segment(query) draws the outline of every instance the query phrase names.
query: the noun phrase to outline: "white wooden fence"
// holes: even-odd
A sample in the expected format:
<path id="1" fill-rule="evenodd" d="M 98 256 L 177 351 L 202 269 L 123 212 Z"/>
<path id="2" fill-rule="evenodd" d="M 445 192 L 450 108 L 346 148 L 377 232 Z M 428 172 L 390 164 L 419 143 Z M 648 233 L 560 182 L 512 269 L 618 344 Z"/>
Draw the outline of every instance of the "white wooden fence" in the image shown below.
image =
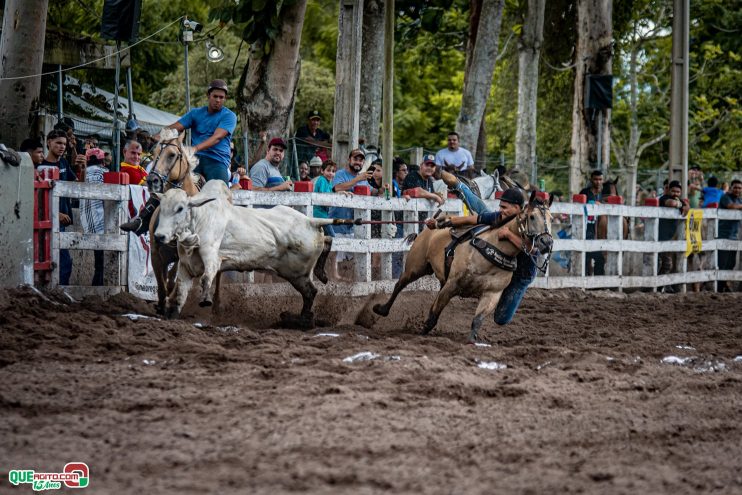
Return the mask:
<path id="1" fill-rule="evenodd" d="M 568 271 L 552 262 L 547 273 L 538 277 L 532 286 L 543 288 L 655 288 L 667 285 L 710 281 L 715 286 L 720 281 L 742 281 L 742 267 L 738 262 L 735 271 L 717 270 L 718 250 L 742 252 L 742 240 L 716 239 L 719 218 L 742 220 L 742 211 L 703 209 L 705 269 L 690 272 L 684 254 L 686 245 L 683 229 L 679 229 L 679 241 L 657 242 L 659 218 L 681 219 L 678 210 L 668 208 L 562 203 L 554 203 L 550 209 L 555 217 L 563 217 L 569 221 L 553 225 L 555 237 L 554 254 L 560 253 L 572 262 Z M 72 295 L 109 294 L 126 290 L 128 237 L 117 228 L 128 216 L 129 186 L 67 182 L 58 181 L 54 187 L 53 215 L 54 229 L 52 244 L 54 262 L 58 265 L 59 249 L 112 251 L 117 254 L 106 264 L 107 287 L 71 286 L 66 288 Z M 353 208 L 355 217 L 370 221 L 372 209 L 380 211 L 383 219 L 391 219 L 394 211 L 402 211 L 404 220 L 415 221 L 421 216 L 431 216 L 438 208 L 434 203 L 423 199 L 409 200 L 327 194 L 283 192 L 279 193 L 244 191 L 234 191 L 234 204 L 243 206 L 284 204 L 312 216 L 313 206 L 335 206 Z M 332 284 L 320 287 L 321 291 L 353 296 L 392 291 L 395 281 L 392 277 L 392 253 L 407 251 L 403 239 L 371 238 L 371 225 L 353 226 L 354 239 L 336 238 L 332 250 L 353 253 L 355 265 L 355 282 L 351 284 Z M 105 200 L 105 233 L 100 235 L 58 231 L 58 197 Z M 609 216 L 607 240 L 585 240 L 586 216 L 605 215 Z M 585 276 L 585 253 L 594 251 L 606 251 L 606 276 Z M 287 294 L 292 292 L 288 284 L 248 284 L 241 288 L 245 294 Z M 658 275 L 658 252 L 678 252 L 678 273 Z M 635 238 L 640 229 L 635 229 L 631 240 L 623 240 L 621 216 L 633 219 L 631 223 L 644 227 L 640 239 Z M 462 214 L 462 202 L 450 198 L 441 208 L 447 214 Z M 431 277 L 427 277 L 410 288 L 436 291 L 440 285 Z M 372 256 L 375 252 L 380 254 L 380 263 L 377 277 L 372 274 Z M 420 224 L 404 224 L 404 235 L 419 231 Z M 558 239 L 557 232 L 566 227 L 570 230 L 572 239 Z M 60 282 L 56 268 L 51 283 L 56 286 Z M 496 210 L 498 201 L 487 201 L 489 207 Z"/>

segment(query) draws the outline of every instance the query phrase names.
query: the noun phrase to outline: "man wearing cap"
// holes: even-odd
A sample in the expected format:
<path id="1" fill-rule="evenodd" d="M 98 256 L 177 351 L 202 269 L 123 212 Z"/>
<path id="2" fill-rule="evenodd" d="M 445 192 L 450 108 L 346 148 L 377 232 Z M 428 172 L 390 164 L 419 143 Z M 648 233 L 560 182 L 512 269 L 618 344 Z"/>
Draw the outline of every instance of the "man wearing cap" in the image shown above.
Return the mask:
<path id="1" fill-rule="evenodd" d="M 579 194 L 585 195 L 589 204 L 599 204 L 602 202 L 603 174 L 602 170 L 597 169 L 592 171 L 590 178 L 590 186 L 582 189 Z M 587 252 L 585 261 L 588 274 L 599 276 L 605 275 L 605 257 L 600 250 L 595 252 Z M 585 240 L 592 240 L 596 239 L 597 229 L 596 223 L 597 217 L 593 216 L 587 217 Z"/>
<path id="2" fill-rule="evenodd" d="M 523 194 L 519 189 L 513 188 L 506 190 L 499 199 L 499 211 L 489 211 L 481 200 L 472 194 L 478 201 L 472 201 L 471 208 L 477 215 L 450 217 L 444 215 L 434 219 L 428 219 L 425 224 L 430 228 L 442 228 L 472 226 L 482 224 L 495 225 L 502 219 L 519 214 L 523 208 L 525 200 Z M 503 291 L 494 314 L 494 322 L 499 325 L 505 325 L 511 321 L 528 287 L 535 278 L 536 274 L 536 265 L 530 255 L 521 250 L 517 256 L 517 267 L 508 286 Z M 506 239 L 517 246 L 521 246 L 523 242 L 520 236 L 505 228 L 500 228 L 498 232 L 499 239 Z M 468 188 L 462 184 L 461 188 Z"/>
<path id="3" fill-rule="evenodd" d="M 310 174 L 309 172 L 310 179 L 314 184 L 322 174 L 321 170 L 323 162 L 321 158 L 315 155 L 309 162 L 309 166 Z"/>
<path id="4" fill-rule="evenodd" d="M 250 169 L 250 175 L 253 185 L 253 190 L 260 191 L 291 191 L 293 185 L 290 180 L 285 181 L 280 172 L 279 167 L 284 157 L 286 146 L 285 142 L 279 137 L 275 137 L 269 143 L 265 158 L 255 163 Z"/>
<path id="5" fill-rule="evenodd" d="M 229 186 L 231 154 L 230 145 L 232 134 L 235 129 L 237 120 L 235 114 L 224 106 L 228 89 L 225 81 L 216 78 L 209 85 L 207 91 L 208 103 L 205 107 L 194 108 L 176 122 L 166 127 L 168 129 L 176 129 L 180 134 L 187 129 L 192 129 L 192 145 L 200 162 L 194 171 L 204 176 L 206 181 L 214 179 L 222 180 Z M 147 232 L 150 218 L 160 202 L 151 196 L 138 216 L 120 226 L 122 230 L 140 235 Z"/>
<path id="6" fill-rule="evenodd" d="M 194 170 L 204 176 L 207 181 L 213 179 L 220 179 L 228 184 L 231 155 L 230 144 L 237 121 L 236 114 L 224 106 L 228 93 L 227 85 L 225 81 L 218 79 L 211 81 L 207 90 L 208 105 L 193 109 L 176 122 L 168 127 L 182 132 L 186 129 L 192 129 L 192 144 L 199 159 L 199 166 Z"/>
<path id="7" fill-rule="evenodd" d="M 333 180 L 333 191 L 338 192 L 347 191 L 352 192 L 353 188 L 358 185 L 370 186 L 368 180 L 372 178 L 374 172 L 368 171 L 364 174 L 359 173 L 363 167 L 365 158 L 364 152 L 359 149 L 355 149 L 350 152 L 348 165 L 343 169 L 338 171 Z M 353 219 L 353 210 L 349 208 L 332 207 L 330 210 L 330 218 Z M 345 234 L 352 234 L 352 227 L 348 225 L 333 226 L 336 233 Z"/>
<path id="8" fill-rule="evenodd" d="M 330 147 L 330 135 L 320 128 L 321 118 L 319 111 L 315 109 L 310 111 L 307 116 L 307 124 L 299 128 L 294 136 L 297 138 L 297 157 L 300 162 L 305 161 L 309 162 L 315 154 L 317 146 Z"/>
<path id="9" fill-rule="evenodd" d="M 432 200 L 441 206 L 446 200 L 434 192 L 433 177 L 436 170 L 435 156 L 431 155 L 424 155 L 422 165 L 417 169 L 410 167 L 409 171 L 402 185 L 402 193 L 411 190 L 417 190 L 417 197 Z"/>
<path id="10" fill-rule="evenodd" d="M 469 169 L 473 170 L 474 161 L 470 152 L 464 148 L 460 147 L 460 142 L 458 133 L 452 131 L 447 134 L 447 142 L 448 146 L 438 151 L 435 156 L 435 164 L 446 169 L 448 172 L 455 172 L 464 175 L 469 175 Z"/>

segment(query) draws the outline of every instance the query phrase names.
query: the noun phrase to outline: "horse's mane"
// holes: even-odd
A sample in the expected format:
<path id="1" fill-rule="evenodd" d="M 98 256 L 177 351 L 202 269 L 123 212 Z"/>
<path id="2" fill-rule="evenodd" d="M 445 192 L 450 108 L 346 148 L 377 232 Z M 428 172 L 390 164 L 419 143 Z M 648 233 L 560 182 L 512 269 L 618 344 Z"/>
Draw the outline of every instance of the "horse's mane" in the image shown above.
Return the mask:
<path id="1" fill-rule="evenodd" d="M 506 217 L 502 217 L 493 225 L 492 226 L 493 229 L 497 229 L 505 225 L 511 221 L 518 216 L 517 214 L 515 215 L 511 215 Z"/>
<path id="2" fill-rule="evenodd" d="M 193 147 L 186 146 L 181 143 L 179 147 L 183 150 L 183 155 L 187 160 L 189 168 L 189 173 L 194 184 L 198 184 L 198 177 L 194 171 L 198 164 L 198 158 L 195 154 Z M 160 132 L 160 142 L 168 141 L 179 138 L 179 133 L 177 129 L 169 128 L 163 128 Z"/>

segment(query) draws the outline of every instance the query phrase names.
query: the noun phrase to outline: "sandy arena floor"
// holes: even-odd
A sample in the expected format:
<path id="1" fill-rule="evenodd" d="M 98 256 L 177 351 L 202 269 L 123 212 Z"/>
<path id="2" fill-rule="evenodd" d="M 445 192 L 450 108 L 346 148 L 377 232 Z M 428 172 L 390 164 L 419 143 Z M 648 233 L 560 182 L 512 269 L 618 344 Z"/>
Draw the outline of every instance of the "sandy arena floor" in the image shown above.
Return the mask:
<path id="1" fill-rule="evenodd" d="M 126 313 L 154 316 L 151 307 L 128 295 L 70 303 L 60 293 L 36 294 L 30 288 L 0 292 L 0 493 L 33 493 L 30 486 L 12 487 L 7 479 L 10 468 L 58 472 L 67 461 L 83 461 L 90 466 L 90 485 L 82 494 L 369 493 L 624 493 L 629 494 L 742 493 L 742 326 L 739 315 L 742 294 L 702 294 L 673 295 L 531 290 L 512 324 L 498 328 L 489 319 L 481 334 L 490 347 L 465 345 L 475 301 L 455 299 L 444 312 L 438 327 L 429 338 L 417 335 L 433 295 L 405 292 L 389 316 L 366 328 L 354 323 L 366 299 L 318 298 L 317 313 L 333 325 L 308 332 L 274 328 L 280 311 L 299 307 L 298 298 L 228 301 L 229 313 L 215 318 L 206 310 L 189 307 L 183 320 L 130 319 Z M 379 355 L 373 360 L 346 362 L 362 351 Z"/>

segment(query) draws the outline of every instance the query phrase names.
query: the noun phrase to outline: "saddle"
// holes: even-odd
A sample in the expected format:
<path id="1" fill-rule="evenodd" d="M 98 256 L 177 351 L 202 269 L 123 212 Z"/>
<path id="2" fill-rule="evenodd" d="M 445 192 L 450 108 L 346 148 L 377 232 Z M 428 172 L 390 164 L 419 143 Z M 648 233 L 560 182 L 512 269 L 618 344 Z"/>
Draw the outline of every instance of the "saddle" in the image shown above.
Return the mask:
<path id="1" fill-rule="evenodd" d="M 459 230 L 453 228 L 450 230 L 451 240 L 443 251 L 444 259 L 444 274 L 445 280 L 448 280 L 448 276 L 451 271 L 451 267 L 456 249 L 460 244 L 467 241 L 488 261 L 497 267 L 507 271 L 514 272 L 518 264 L 515 256 L 509 256 L 498 249 L 493 245 L 477 236 L 483 232 L 489 230 L 493 227 L 489 225 L 477 225 Z"/>
<path id="2" fill-rule="evenodd" d="M 477 196 L 481 198 L 481 192 L 478 185 L 476 181 L 458 173 L 458 172 L 453 173 L 459 181 L 464 184 Z M 460 191 L 456 190 L 454 191 L 458 196 L 460 193 Z"/>

